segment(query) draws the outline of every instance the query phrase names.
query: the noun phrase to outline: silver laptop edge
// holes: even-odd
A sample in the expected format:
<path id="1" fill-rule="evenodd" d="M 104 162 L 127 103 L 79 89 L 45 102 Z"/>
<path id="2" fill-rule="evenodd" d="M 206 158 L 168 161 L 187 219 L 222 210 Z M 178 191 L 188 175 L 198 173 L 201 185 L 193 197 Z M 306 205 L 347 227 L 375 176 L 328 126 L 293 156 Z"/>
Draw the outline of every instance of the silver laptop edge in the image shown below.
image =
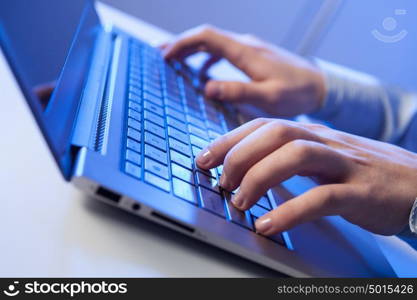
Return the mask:
<path id="1" fill-rule="evenodd" d="M 326 219 L 302 226 L 289 233 L 294 250 L 290 250 L 267 239 L 178 199 L 174 201 L 172 196 L 144 183 L 133 179 L 121 172 L 118 161 L 120 156 L 123 115 L 123 97 L 126 84 L 124 78 L 127 71 L 127 43 L 128 35 L 114 28 L 106 28 L 99 39 L 95 49 L 93 63 L 84 91 L 80 110 L 77 120 L 73 143 L 81 148 L 78 154 L 72 178 L 74 184 L 91 196 L 119 208 L 187 235 L 238 255 L 278 271 L 295 277 L 318 276 L 392 276 L 393 271 L 378 249 L 374 249 L 371 244 L 362 247 L 378 258 L 378 265 L 373 261 L 365 262 L 365 255 L 361 245 L 352 245 L 348 240 L 343 238 L 344 233 L 361 239 L 372 238 L 370 234 L 337 218 Z M 93 151 L 98 112 L 104 98 L 109 102 L 104 134 L 105 138 L 101 152 Z M 117 201 L 96 193 L 101 186 L 121 196 Z M 274 200 L 275 198 L 271 190 L 268 195 Z M 305 245 L 304 240 L 314 244 Z M 316 236 L 311 242 L 311 235 Z M 295 178 L 296 181 L 305 179 Z M 333 240 L 335 244 L 328 243 Z M 306 240 L 303 236 L 309 236 Z M 323 247 L 319 246 L 323 241 Z"/>

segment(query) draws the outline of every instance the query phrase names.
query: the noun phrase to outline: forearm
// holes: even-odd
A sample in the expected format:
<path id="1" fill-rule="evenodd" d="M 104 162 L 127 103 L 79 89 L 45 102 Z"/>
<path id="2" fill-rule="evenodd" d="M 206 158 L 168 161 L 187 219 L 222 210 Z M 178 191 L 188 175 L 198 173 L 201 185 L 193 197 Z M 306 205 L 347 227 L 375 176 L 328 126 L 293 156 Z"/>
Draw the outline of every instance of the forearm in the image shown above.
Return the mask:
<path id="1" fill-rule="evenodd" d="M 417 136 L 417 125 L 415 120 L 417 109 L 417 99 L 416 95 L 391 88 L 385 86 L 374 77 L 331 64 L 318 60 L 316 62 L 325 75 L 327 95 L 320 110 L 315 113 L 310 115 L 310 117 L 326 121 L 330 123 L 337 129 L 351 133 L 400 145 L 408 149 L 415 151 L 417 150 L 417 144 L 411 137 Z"/>

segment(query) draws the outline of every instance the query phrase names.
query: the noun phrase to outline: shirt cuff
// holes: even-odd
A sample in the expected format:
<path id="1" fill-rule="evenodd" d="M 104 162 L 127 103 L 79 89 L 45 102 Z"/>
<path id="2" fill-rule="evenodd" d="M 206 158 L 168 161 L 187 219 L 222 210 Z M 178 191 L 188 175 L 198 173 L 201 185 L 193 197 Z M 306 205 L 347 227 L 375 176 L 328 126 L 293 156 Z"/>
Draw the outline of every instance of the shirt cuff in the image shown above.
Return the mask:
<path id="1" fill-rule="evenodd" d="M 343 105 L 342 101 L 347 101 L 354 96 L 351 91 L 356 91 L 360 87 L 371 85 L 372 86 L 379 86 L 380 84 L 378 80 L 370 75 L 352 70 L 317 58 L 313 58 L 313 62 L 323 73 L 325 80 L 325 86 L 326 96 L 322 103 L 322 105 L 319 110 L 309 115 L 310 117 L 318 119 L 327 120 L 335 116 L 339 111 Z"/>

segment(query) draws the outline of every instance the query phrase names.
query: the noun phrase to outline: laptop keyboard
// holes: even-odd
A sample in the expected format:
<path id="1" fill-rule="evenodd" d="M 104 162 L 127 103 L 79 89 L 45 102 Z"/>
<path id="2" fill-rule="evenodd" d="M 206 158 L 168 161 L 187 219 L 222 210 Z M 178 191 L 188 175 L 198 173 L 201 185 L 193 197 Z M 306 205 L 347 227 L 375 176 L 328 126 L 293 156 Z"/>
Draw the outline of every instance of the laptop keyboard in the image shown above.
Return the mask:
<path id="1" fill-rule="evenodd" d="M 135 40 L 129 40 L 129 63 L 126 113 L 125 140 L 123 168 L 124 172 L 138 180 L 140 180 L 193 205 L 197 206 L 217 216 L 249 230 L 253 231 L 255 219 L 273 209 L 266 194 L 249 211 L 241 212 L 230 203 L 231 193 L 221 189 L 217 183 L 222 171 L 222 166 L 209 170 L 202 170 L 197 167 L 194 160 L 196 155 L 213 140 L 228 131 L 222 107 L 213 101 L 204 99 L 199 91 L 200 82 L 190 69 L 179 63 L 165 63 L 158 49 Z M 285 241 L 282 234 L 267 238 L 285 246 Z"/>

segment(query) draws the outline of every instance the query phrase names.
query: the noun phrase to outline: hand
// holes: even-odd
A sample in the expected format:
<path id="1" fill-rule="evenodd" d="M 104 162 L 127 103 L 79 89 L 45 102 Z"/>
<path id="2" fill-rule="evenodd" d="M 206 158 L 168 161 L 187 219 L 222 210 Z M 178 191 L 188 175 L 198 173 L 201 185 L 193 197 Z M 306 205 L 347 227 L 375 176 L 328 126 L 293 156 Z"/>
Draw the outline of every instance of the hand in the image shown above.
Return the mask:
<path id="1" fill-rule="evenodd" d="M 234 34 L 207 26 L 202 26 L 184 33 L 172 44 L 163 46 L 166 59 L 177 59 L 181 60 L 190 55 L 201 51 L 208 52 L 211 56 L 202 68 L 202 72 L 206 72 L 211 66 L 222 58 L 226 59 L 249 76 L 253 80 L 247 83 L 241 82 L 225 82 L 212 80 L 208 81 L 205 90 L 206 97 L 223 101 L 250 103 L 273 115 L 289 117 L 299 114 L 315 112 L 320 106 L 325 96 L 324 78 L 320 71 L 310 62 L 285 50 L 247 36 Z"/>
<path id="2" fill-rule="evenodd" d="M 258 232 L 268 235 L 287 230 L 301 223 L 311 221 L 327 215 L 340 215 L 347 220 L 372 232 L 386 235 L 397 234 L 407 225 L 410 211 L 417 194 L 417 154 L 405 150 L 396 146 L 340 132 L 321 125 L 300 123 L 275 119 L 255 119 L 218 138 L 198 155 L 197 163 L 200 168 L 209 169 L 223 164 L 223 173 L 220 179 L 220 185 L 230 191 L 240 187 L 232 201 L 237 208 L 247 211 L 270 188 L 275 186 L 294 175 L 309 176 L 315 178 L 320 185 L 296 197 L 285 202 L 275 209 L 257 220 L 255 225 Z"/>

